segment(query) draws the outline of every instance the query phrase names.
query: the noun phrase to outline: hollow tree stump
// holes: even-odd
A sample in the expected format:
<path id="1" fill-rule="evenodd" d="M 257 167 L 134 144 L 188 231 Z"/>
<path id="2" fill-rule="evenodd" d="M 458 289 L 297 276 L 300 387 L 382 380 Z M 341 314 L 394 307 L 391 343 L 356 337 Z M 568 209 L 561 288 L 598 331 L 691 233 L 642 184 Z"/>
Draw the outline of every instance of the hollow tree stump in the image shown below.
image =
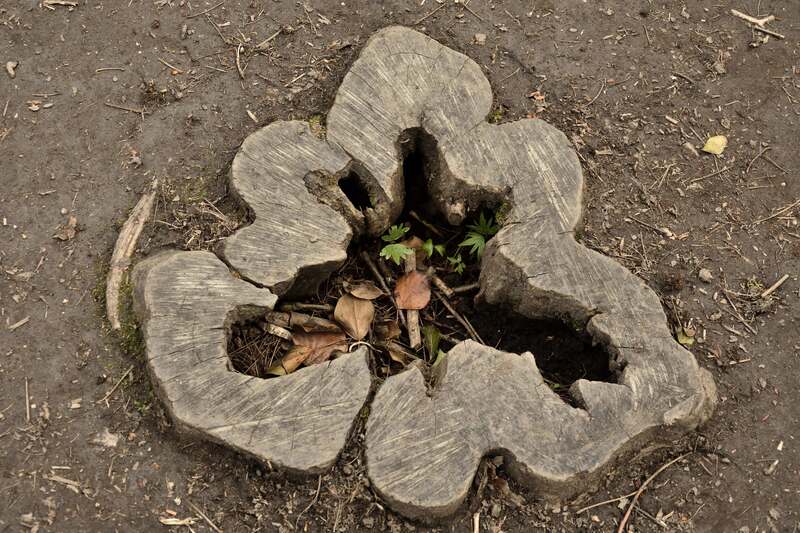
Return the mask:
<path id="1" fill-rule="evenodd" d="M 449 351 L 432 392 L 427 389 L 421 372 L 414 367 L 384 381 L 372 402 L 366 432 L 366 458 L 372 487 L 397 511 L 426 521 L 448 516 L 464 501 L 482 456 L 503 453 L 512 476 L 544 497 L 559 498 L 589 490 L 615 460 L 649 443 L 666 443 L 709 418 L 716 400 L 713 379 L 672 336 L 658 298 L 642 281 L 613 260 L 579 244 L 573 235 L 581 216 L 583 179 L 579 161 L 564 134 L 539 119 L 527 119 L 496 126 L 485 121 L 493 100 L 489 84 L 477 63 L 414 30 L 390 26 L 373 35 L 343 80 L 327 119 L 327 139 L 316 138 L 304 122 L 276 122 L 248 136 L 232 165 L 231 187 L 252 212 L 253 222 L 225 240 L 218 252 L 245 281 L 232 276 L 224 262 L 207 252 L 177 252 L 145 260 L 135 270 L 137 308 L 142 319 L 151 374 L 170 413 L 181 426 L 271 462 L 302 472 L 316 472 L 333 463 L 367 394 L 371 380 L 363 349 L 328 363 L 273 380 L 250 378 L 226 370 L 225 331 L 234 315 L 273 307 L 277 295 L 311 291 L 346 259 L 347 246 L 354 235 L 382 233 L 402 211 L 406 194 L 402 172 L 403 141 L 423 133 L 434 140 L 428 187 L 433 205 L 454 224 L 486 204 L 507 206 L 506 223 L 489 242 L 482 262 L 478 301 L 504 305 L 527 317 L 565 319 L 584 329 L 609 352 L 618 383 L 578 380 L 569 391 L 579 408 L 568 405 L 546 386 L 532 354 L 510 354 L 466 340 Z M 355 206 L 336 184 L 353 174 L 370 198 L 367 206 Z"/>

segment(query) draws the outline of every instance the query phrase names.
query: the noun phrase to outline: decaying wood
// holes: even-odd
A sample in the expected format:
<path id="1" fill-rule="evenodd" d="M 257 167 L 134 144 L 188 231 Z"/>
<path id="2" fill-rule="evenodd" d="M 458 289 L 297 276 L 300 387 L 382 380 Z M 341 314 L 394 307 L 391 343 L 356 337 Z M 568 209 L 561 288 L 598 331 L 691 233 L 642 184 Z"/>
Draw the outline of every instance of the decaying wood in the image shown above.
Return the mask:
<path id="1" fill-rule="evenodd" d="M 657 295 L 641 280 L 614 261 L 575 242 L 574 231 L 581 217 L 583 180 L 580 162 L 565 135 L 541 120 L 529 119 L 498 125 L 485 122 L 492 103 L 491 88 L 480 67 L 470 59 L 408 28 L 388 27 L 372 36 L 344 79 L 327 118 L 327 140 L 316 138 L 304 122 L 276 122 L 247 137 L 230 171 L 232 188 L 254 213 L 254 222 L 225 239 L 220 250 L 229 265 L 265 290 L 231 276 L 224 264 L 206 252 L 186 252 L 149 259 L 136 268 L 135 287 L 151 372 L 162 399 L 178 425 L 295 471 L 316 472 L 333 463 L 370 388 L 365 347 L 326 364 L 305 368 L 284 377 L 263 381 L 226 370 L 225 329 L 231 319 L 253 307 L 272 308 L 275 295 L 310 291 L 344 262 L 352 234 L 382 232 L 402 211 L 405 200 L 400 139 L 414 140 L 421 130 L 436 140 L 428 192 L 434 207 L 454 225 L 485 205 L 509 205 L 509 221 L 488 244 L 482 260 L 479 301 L 509 307 L 526 318 L 569 318 L 612 354 L 608 366 L 619 373 L 616 383 L 577 380 L 568 391 L 581 408 L 570 407 L 545 384 L 532 355 L 501 352 L 468 339 L 449 350 L 431 390 L 417 366 L 385 380 L 375 395 L 366 426 L 366 460 L 371 486 L 396 511 L 424 520 L 449 515 L 464 501 L 482 456 L 504 450 L 511 476 L 544 497 L 555 498 L 591 489 L 614 459 L 651 441 L 668 442 L 708 419 L 716 399 L 713 379 L 673 337 Z M 363 210 L 356 209 L 336 186 L 338 178 L 355 171 L 374 205 Z M 367 261 L 380 286 L 388 293 L 385 277 Z M 480 339 L 467 320 L 464 329 Z"/>
<path id="2" fill-rule="evenodd" d="M 328 363 L 302 368 L 289 375 L 273 379 L 261 379 L 230 371 L 227 350 L 227 330 L 234 320 L 259 316 L 273 307 L 278 298 L 269 291 L 233 277 L 225 264 L 210 252 L 169 252 L 150 257 L 134 268 L 134 302 L 147 348 L 147 365 L 159 396 L 178 428 L 224 444 L 276 466 L 303 473 L 319 473 L 334 463 L 369 392 L 371 377 L 366 358 L 366 348 L 362 348 Z"/>
<path id="3" fill-rule="evenodd" d="M 431 393 L 418 369 L 387 378 L 374 399 L 367 425 L 367 465 L 372 486 L 399 512 L 424 519 L 451 513 L 464 500 L 481 457 L 492 451 L 507 450 L 515 462 L 510 471 L 519 482 L 536 487 L 539 495 L 559 496 L 587 490 L 614 457 L 648 439 L 668 440 L 707 419 L 714 405 L 715 393 L 712 379 L 672 337 L 658 298 L 641 280 L 610 259 L 580 245 L 574 240 L 574 230 L 581 217 L 583 178 L 578 158 L 565 135 L 541 120 L 529 119 L 496 126 L 485 121 L 492 102 L 491 88 L 477 63 L 413 30 L 391 26 L 373 35 L 344 79 L 327 120 L 328 139 L 344 149 L 385 196 L 387 205 L 374 208 L 375 215 L 386 226 L 401 212 L 404 200 L 401 158 L 396 144 L 418 127 L 436 140 L 436 171 L 429 176 L 429 197 L 450 223 L 457 224 L 484 204 L 508 204 L 508 223 L 489 244 L 483 256 L 479 298 L 491 304 L 502 304 L 531 319 L 568 317 L 614 354 L 611 369 L 625 368 L 617 384 L 579 380 L 570 391 L 583 410 L 566 405 L 543 382 L 532 357 L 499 352 L 467 340 L 449 351 L 445 368 Z M 436 469 L 430 469 L 430 450 L 436 450 Z"/>
<path id="4" fill-rule="evenodd" d="M 138 239 L 144 226 L 152 211 L 157 189 L 158 180 L 154 179 L 149 188 L 142 196 L 133 209 L 121 229 L 114 248 L 110 262 L 106 285 L 106 313 L 113 330 L 117 330 L 121 328 L 119 317 L 119 292 L 123 277 L 130 264 L 131 256 L 135 250 Z"/>

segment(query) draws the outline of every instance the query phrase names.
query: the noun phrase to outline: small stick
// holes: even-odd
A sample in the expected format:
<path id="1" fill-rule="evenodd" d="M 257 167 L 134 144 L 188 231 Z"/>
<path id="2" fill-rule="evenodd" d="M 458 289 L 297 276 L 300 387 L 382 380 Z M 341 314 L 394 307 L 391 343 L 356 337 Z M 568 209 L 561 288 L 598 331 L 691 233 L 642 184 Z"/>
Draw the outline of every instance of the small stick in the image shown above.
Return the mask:
<path id="1" fill-rule="evenodd" d="M 308 74 L 308 72 L 304 72 L 285 84 L 285 87 L 290 87 L 294 82 L 298 81 Z"/>
<path id="2" fill-rule="evenodd" d="M 769 216 L 756 221 L 752 225 L 756 225 L 772 219 L 800 205 L 800 198 L 796 202 L 778 210 L 778 211 L 773 214 Z"/>
<path id="3" fill-rule="evenodd" d="M 419 24 L 440 10 L 446 6 L 445 2 L 438 7 L 412 24 L 412 25 L 416 25 Z"/>
<path id="4" fill-rule="evenodd" d="M 437 297 L 448 310 L 465 329 L 473 340 L 482 344 L 485 344 L 478 334 L 474 329 L 467 319 L 457 312 L 447 299 L 436 291 L 433 292 Z"/>
<path id="5" fill-rule="evenodd" d="M 121 328 L 119 317 L 119 293 L 122 277 L 130 264 L 130 260 L 144 226 L 152 211 L 155 198 L 158 180 L 154 179 L 150 186 L 150 190 L 143 194 L 121 229 L 112 254 L 106 286 L 106 313 L 113 330 L 117 330 Z"/>
<path id="6" fill-rule="evenodd" d="M 388 294 L 393 304 L 397 310 L 401 321 L 405 325 L 406 323 L 406 319 L 404 314 L 397 308 L 397 304 L 392 292 L 389 288 L 384 277 L 379 270 L 366 251 L 362 251 L 360 255 L 365 264 L 366 264 L 376 280 L 386 294 Z"/>
<path id="7" fill-rule="evenodd" d="M 102 399 L 94 402 L 98 404 L 108 400 L 110 397 L 120 385 L 124 380 L 132 371 L 134 367 L 132 364 L 128 369 L 116 383 L 112 388 Z"/>
<path id="8" fill-rule="evenodd" d="M 97 68 L 94 72 L 98 73 L 106 71 L 125 71 L 125 69 L 120 67 L 105 67 L 101 68 Z"/>
<path id="9" fill-rule="evenodd" d="M 601 87 L 598 91 L 594 98 L 593 98 L 586 104 L 584 105 L 587 107 L 594 103 L 600 96 L 602 92 L 605 88 L 606 87 L 606 83 L 605 79 L 604 79 L 601 85 Z"/>
<path id="10" fill-rule="evenodd" d="M 26 416 L 27 422 L 31 422 L 30 409 L 29 386 L 29 385 L 27 376 L 26 378 L 25 376 L 25 388 L 26 410 Z"/>
<path id="11" fill-rule="evenodd" d="M 469 12 L 474 16 L 483 22 L 485 20 L 468 6 L 466 2 L 462 2 L 462 6 Z"/>
<path id="12" fill-rule="evenodd" d="M 184 18 L 189 19 L 204 15 L 208 13 L 217 8 L 223 4 L 225 0 L 222 0 L 217 4 L 201 12 L 195 14 L 189 15 L 188 15 Z"/>
<path id="13" fill-rule="evenodd" d="M 419 311 L 415 309 L 406 309 L 406 326 L 409 336 L 409 344 L 412 349 L 415 350 L 421 346 L 422 342 L 419 320 Z M 416 271 L 416 255 L 413 252 L 405 257 L 404 262 L 405 262 L 404 269 L 406 273 L 410 273 Z"/>
<path id="14" fill-rule="evenodd" d="M 754 162 L 761 157 L 764 153 L 770 149 L 770 147 L 768 146 L 762 149 L 748 164 L 746 168 L 746 173 L 750 173 L 749 172 Z"/>
<path id="15" fill-rule="evenodd" d="M 785 39 L 785 35 L 778 33 L 763 27 L 757 26 L 753 26 L 754 31 L 755 30 L 766 34 L 777 38 L 778 39 Z"/>
<path id="16" fill-rule="evenodd" d="M 137 114 L 145 115 L 150 113 L 142 109 L 137 109 L 123 106 L 107 102 L 103 103 L 109 107 L 129 112 Z"/>
<path id="17" fill-rule="evenodd" d="M 648 478 L 645 481 L 635 493 L 633 499 L 630 504 L 617 529 L 617 533 L 623 533 L 626 525 L 629 519 L 633 509 L 638 501 L 639 498 L 647 486 L 662 472 L 680 460 L 686 457 L 689 453 L 686 453 L 672 460 L 661 467 Z"/>
<path id="18" fill-rule="evenodd" d="M 260 43 L 255 46 L 256 50 L 262 49 L 279 35 L 280 35 L 283 30 L 283 28 L 279 28 L 277 31 Z"/>
<path id="19" fill-rule="evenodd" d="M 479 281 L 474 283 L 468 284 L 456 287 L 452 289 L 455 294 L 459 294 L 469 292 L 480 289 L 480 285 Z"/>
<path id="20" fill-rule="evenodd" d="M 716 171 L 684 182 L 684 185 L 690 184 L 707 179 L 708 178 L 718 175 L 729 170 L 730 169 L 726 166 L 721 169 Z"/>
<path id="21" fill-rule="evenodd" d="M 514 76 L 521 71 L 521 67 L 518 67 L 515 71 L 505 77 L 501 79 L 498 83 L 502 83 Z"/>
<path id="22" fill-rule="evenodd" d="M 604 505 L 621 501 L 636 495 L 636 490 L 626 495 L 611 499 L 596 503 L 585 507 L 578 510 L 573 514 L 577 515 L 594 508 L 599 507 Z"/>
<path id="23" fill-rule="evenodd" d="M 241 44 L 237 46 L 235 54 L 235 61 L 237 70 L 239 75 L 242 80 L 244 80 L 244 72 L 241 65 L 240 58 L 240 52 L 242 48 Z"/>
<path id="24" fill-rule="evenodd" d="M 190 501 L 187 500 L 187 502 L 198 515 L 205 520 L 208 525 L 217 533 L 222 533 L 222 529 L 221 531 L 197 506 Z"/>
<path id="25" fill-rule="evenodd" d="M 321 474 L 318 478 L 318 486 L 315 495 L 307 507 L 302 510 L 298 515 L 295 524 L 295 531 L 298 531 L 298 527 L 300 518 L 317 502 L 320 493 L 322 477 Z"/>
<path id="26" fill-rule="evenodd" d="M 437 288 L 443 292 L 448 298 L 452 298 L 455 293 L 441 278 L 437 276 L 433 267 L 429 267 L 426 272 L 428 276 Z"/>
<path id="27" fill-rule="evenodd" d="M 421 218 L 419 214 L 415 213 L 417 212 L 412 210 L 408 212 L 410 216 L 419 222 L 435 235 L 439 237 L 444 237 L 442 233 L 432 224 L 428 222 Z"/>
<path id="28" fill-rule="evenodd" d="M 291 331 L 282 327 L 276 325 L 272 323 L 267 322 L 264 326 L 265 332 L 270 334 L 284 339 L 288 341 L 293 342 L 293 337 Z"/>
<path id="29" fill-rule="evenodd" d="M 183 73 L 184 71 L 172 65 L 165 60 L 161 58 L 158 58 L 159 62 L 171 69 L 177 73 Z"/>
<path id="30" fill-rule="evenodd" d="M 760 19 L 750 16 L 735 9 L 731 9 L 731 14 L 746 21 L 754 24 L 758 26 L 763 26 L 767 23 L 775 20 L 774 15 L 770 15 L 766 17 Z"/>
<path id="31" fill-rule="evenodd" d="M 288 302 L 281 305 L 277 308 L 281 311 L 291 312 L 294 311 L 310 311 L 329 312 L 333 312 L 334 308 L 331 304 L 314 304 L 298 302 Z"/>
<path id="32" fill-rule="evenodd" d="M 767 289 L 761 293 L 760 298 L 766 298 L 774 292 L 789 278 L 789 274 L 784 274 L 780 279 Z"/>

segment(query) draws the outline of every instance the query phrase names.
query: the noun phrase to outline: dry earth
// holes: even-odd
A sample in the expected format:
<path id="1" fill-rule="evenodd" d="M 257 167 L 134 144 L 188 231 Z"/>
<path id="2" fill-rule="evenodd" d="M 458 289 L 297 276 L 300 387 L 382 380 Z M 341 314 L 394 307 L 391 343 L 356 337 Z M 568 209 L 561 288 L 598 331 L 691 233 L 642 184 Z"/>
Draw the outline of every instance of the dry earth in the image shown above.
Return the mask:
<path id="1" fill-rule="evenodd" d="M 497 95 L 492 120 L 505 121 L 536 115 L 566 131 L 580 153 L 587 179 L 584 242 L 627 265 L 658 291 L 670 317 L 695 336 L 692 351 L 717 379 L 721 402 L 711 422 L 684 441 L 624 464 L 609 475 L 603 490 L 557 508 L 539 503 L 536 495 L 506 483 L 502 468 L 488 462 L 476 481 L 475 494 L 444 531 L 615 531 L 627 502 L 617 502 L 576 513 L 582 506 L 632 493 L 659 467 L 687 452 L 648 486 L 628 524 L 634 531 L 797 531 L 800 527 L 800 282 L 800 196 L 798 139 L 800 127 L 800 7 L 795 0 L 667 2 L 577 1 L 388 1 L 170 0 L 6 0 L 0 4 L 0 63 L 18 62 L 13 74 L 0 72 L 0 486 L 0 531 L 150 531 L 169 527 L 186 531 L 428 531 L 385 510 L 369 489 L 357 435 L 335 469 L 318 479 L 294 480 L 226 450 L 176 435 L 153 395 L 133 325 L 128 321 L 122 335 L 110 334 L 102 312 L 102 281 L 119 226 L 153 176 L 162 181 L 157 209 L 140 242 L 140 256 L 161 247 L 208 248 L 240 223 L 243 212 L 226 193 L 226 172 L 240 142 L 255 129 L 281 117 L 323 121 L 339 81 L 372 31 L 389 24 L 407 24 L 472 57 L 484 68 Z M 730 14 L 732 8 L 754 15 L 777 17 L 766 28 L 785 37 L 768 36 Z M 725 134 L 730 141 L 722 157 L 696 152 L 710 135 Z M 786 282 L 765 298 L 760 294 L 786 274 Z"/>

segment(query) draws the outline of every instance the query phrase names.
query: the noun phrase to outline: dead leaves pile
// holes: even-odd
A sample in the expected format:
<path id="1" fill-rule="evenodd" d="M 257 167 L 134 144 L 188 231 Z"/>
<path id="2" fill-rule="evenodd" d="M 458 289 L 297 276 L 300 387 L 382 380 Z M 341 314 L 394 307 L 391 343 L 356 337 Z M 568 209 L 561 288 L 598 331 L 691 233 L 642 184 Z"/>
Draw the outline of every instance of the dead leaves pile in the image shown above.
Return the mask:
<path id="1" fill-rule="evenodd" d="M 369 280 L 355 283 L 344 283 L 344 292 L 338 299 L 333 311 L 332 320 L 297 312 L 282 313 L 274 312 L 267 313 L 266 318 L 271 332 L 291 342 L 290 347 L 277 363 L 266 370 L 269 375 L 280 376 L 289 374 L 304 366 L 309 366 L 326 362 L 339 353 L 347 353 L 354 343 L 364 342 L 370 335 L 385 348 L 392 360 L 404 364 L 409 360 L 410 352 L 395 340 L 401 336 L 401 327 L 397 320 L 375 320 L 376 312 L 374 300 L 389 296 Z M 397 309 L 408 310 L 421 310 L 431 301 L 430 279 L 423 273 L 416 270 L 405 274 L 398 279 L 393 294 Z"/>

